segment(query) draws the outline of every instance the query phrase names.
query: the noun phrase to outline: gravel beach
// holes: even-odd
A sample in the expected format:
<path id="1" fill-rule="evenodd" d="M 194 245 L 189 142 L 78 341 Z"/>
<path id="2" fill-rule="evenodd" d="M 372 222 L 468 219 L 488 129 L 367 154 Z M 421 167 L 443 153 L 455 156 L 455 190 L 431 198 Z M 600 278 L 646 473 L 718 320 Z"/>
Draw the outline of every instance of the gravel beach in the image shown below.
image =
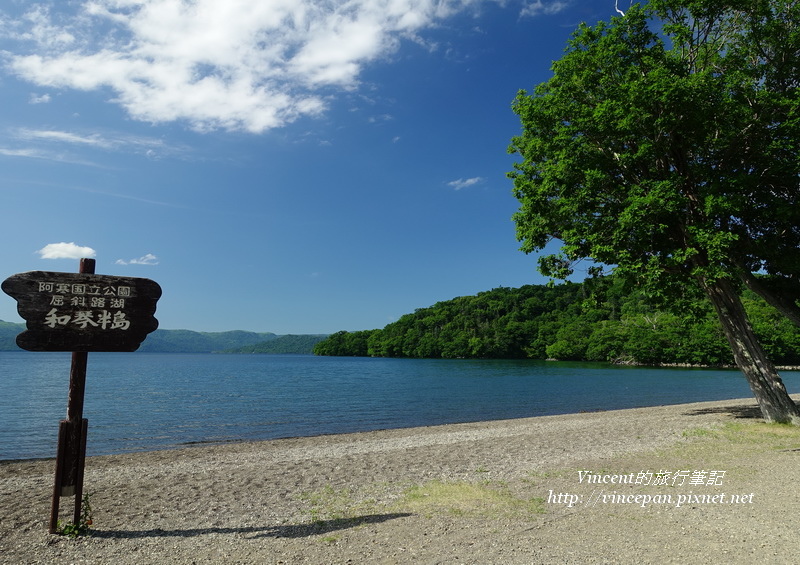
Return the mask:
<path id="1" fill-rule="evenodd" d="M 176 450 L 87 458 L 85 484 L 93 509 L 92 535 L 75 539 L 47 534 L 54 466 L 53 460 L 0 462 L 0 564 L 138 564 L 142 563 L 401 564 L 695 563 L 792 563 L 798 560 L 796 520 L 800 509 L 800 429 L 762 424 L 752 398 L 658 407 L 198 447 Z M 74 499 L 62 498 L 61 518 L 70 517 Z"/>

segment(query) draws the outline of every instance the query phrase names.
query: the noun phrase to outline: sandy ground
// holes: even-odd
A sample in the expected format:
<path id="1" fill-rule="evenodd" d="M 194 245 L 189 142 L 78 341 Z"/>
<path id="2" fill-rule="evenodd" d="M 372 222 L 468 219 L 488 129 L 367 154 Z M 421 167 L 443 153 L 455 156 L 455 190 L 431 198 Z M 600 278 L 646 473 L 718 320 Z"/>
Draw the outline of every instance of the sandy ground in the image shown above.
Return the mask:
<path id="1" fill-rule="evenodd" d="M 798 561 L 797 519 L 800 509 L 800 429 L 762 424 L 752 399 L 718 402 L 235 444 L 87 459 L 85 485 L 93 507 L 92 536 L 75 539 L 47 534 L 54 461 L 0 462 L 0 563 L 94 564 L 191 563 L 373 564 L 708 563 L 794 563 Z M 70 518 L 74 498 L 61 498 L 61 517 Z"/>

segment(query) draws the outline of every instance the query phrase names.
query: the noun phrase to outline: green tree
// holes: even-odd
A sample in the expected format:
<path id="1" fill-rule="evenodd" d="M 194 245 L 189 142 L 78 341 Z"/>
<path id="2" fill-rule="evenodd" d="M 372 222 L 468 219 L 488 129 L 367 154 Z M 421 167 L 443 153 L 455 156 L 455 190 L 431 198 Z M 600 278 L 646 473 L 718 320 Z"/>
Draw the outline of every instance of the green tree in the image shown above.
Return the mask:
<path id="1" fill-rule="evenodd" d="M 373 334 L 379 330 L 366 330 L 354 332 L 341 331 L 329 336 L 324 340 L 316 344 L 313 349 L 314 354 L 324 356 L 368 356 L 368 341 Z"/>
<path id="2" fill-rule="evenodd" d="M 513 139 L 509 150 L 523 157 L 510 175 L 521 207 L 514 217 L 523 252 L 541 251 L 553 238 L 563 242 L 561 253 L 540 258 L 540 270 L 551 277 L 566 278 L 577 260 L 587 258 L 613 267 L 618 275 L 637 284 L 652 297 L 675 306 L 701 292 L 711 301 L 739 368 L 744 373 L 767 421 L 800 423 L 800 411 L 788 395 L 778 373 L 756 337 L 740 299 L 740 285 L 746 284 L 786 315 L 798 322 L 796 297 L 800 297 L 800 159 L 800 98 L 797 91 L 800 63 L 800 4 L 794 0 L 652 0 L 648 5 L 632 7 L 625 15 L 592 27 L 583 25 L 575 32 L 562 59 L 553 64 L 553 77 L 529 94 L 520 91 L 512 107 L 522 121 L 523 133 Z"/>

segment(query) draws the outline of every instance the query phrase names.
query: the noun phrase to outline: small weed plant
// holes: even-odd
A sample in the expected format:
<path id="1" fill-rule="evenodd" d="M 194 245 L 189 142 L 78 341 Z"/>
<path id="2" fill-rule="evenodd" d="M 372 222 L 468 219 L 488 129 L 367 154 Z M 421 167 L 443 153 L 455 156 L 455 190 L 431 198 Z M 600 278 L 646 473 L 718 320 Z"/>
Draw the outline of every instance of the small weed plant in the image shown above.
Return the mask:
<path id="1" fill-rule="evenodd" d="M 57 524 L 57 534 L 75 538 L 82 536 L 86 536 L 90 534 L 90 528 L 93 523 L 93 514 L 90 499 L 90 493 L 85 493 L 82 499 L 82 509 L 80 517 L 77 523 L 63 523 L 59 520 Z"/>

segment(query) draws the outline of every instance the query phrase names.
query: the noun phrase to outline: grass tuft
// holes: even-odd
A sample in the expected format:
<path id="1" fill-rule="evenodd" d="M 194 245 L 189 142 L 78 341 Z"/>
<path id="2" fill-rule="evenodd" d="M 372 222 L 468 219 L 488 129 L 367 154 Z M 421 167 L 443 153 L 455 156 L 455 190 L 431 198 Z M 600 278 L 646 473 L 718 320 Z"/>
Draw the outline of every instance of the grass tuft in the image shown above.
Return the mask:
<path id="1" fill-rule="evenodd" d="M 544 500 L 538 497 L 529 499 L 518 498 L 511 493 L 506 486 L 487 482 L 483 483 L 433 481 L 407 489 L 403 500 L 398 503 L 403 510 L 431 515 L 442 512 L 458 516 L 473 517 L 524 517 L 544 512 Z"/>

